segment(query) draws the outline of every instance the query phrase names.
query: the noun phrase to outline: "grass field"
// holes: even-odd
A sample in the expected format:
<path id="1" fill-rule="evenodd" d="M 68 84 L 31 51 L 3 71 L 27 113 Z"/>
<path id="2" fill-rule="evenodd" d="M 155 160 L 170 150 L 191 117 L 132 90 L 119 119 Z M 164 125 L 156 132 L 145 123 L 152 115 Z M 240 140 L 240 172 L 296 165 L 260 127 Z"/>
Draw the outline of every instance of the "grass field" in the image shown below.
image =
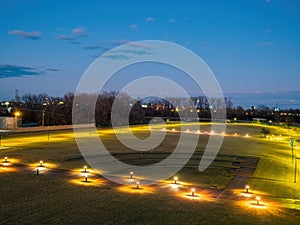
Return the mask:
<path id="1" fill-rule="evenodd" d="M 208 140 L 209 135 L 205 131 L 210 133 L 210 124 L 201 124 L 201 133 L 199 143 L 193 156 L 187 164 L 176 174 L 181 180 L 198 189 L 214 187 L 222 191 L 232 180 L 236 176 L 229 171 L 236 168 L 235 163 L 239 161 L 239 157 L 252 156 L 259 157 L 260 160 L 255 172 L 249 183 L 250 187 L 266 199 L 270 200 L 267 208 L 252 207 L 248 200 L 236 200 L 209 198 L 191 199 L 182 197 L 181 190 L 176 190 L 165 187 L 149 187 L 149 191 L 138 193 L 129 187 L 125 187 L 106 181 L 90 186 L 80 185 L 70 182 L 70 178 L 61 176 L 54 176 L 43 174 L 39 176 L 21 171 L 11 171 L 0 168 L 0 224 L 300 224 L 300 218 L 300 197 L 300 178 L 298 183 L 294 184 L 293 167 L 291 155 L 291 148 L 288 141 L 291 134 L 298 140 L 299 131 L 295 129 L 286 129 L 275 127 L 268 127 L 271 131 L 270 138 L 263 138 L 260 132 L 262 126 L 249 124 L 228 124 L 223 144 L 217 157 L 208 169 L 203 172 L 198 172 L 198 165 Z M 81 168 L 86 164 L 77 147 L 72 131 L 61 131 L 45 132 L 11 134 L 2 137 L 2 144 L 5 148 L 0 151 L 0 158 L 8 157 L 16 159 L 21 164 L 36 164 L 41 160 L 55 168 L 71 170 Z M 140 165 L 146 165 L 158 162 L 170 154 L 178 142 L 179 132 L 168 132 L 164 141 L 155 149 L 149 152 L 142 154 L 127 148 L 118 141 L 111 129 L 99 129 L 98 133 L 108 150 L 118 159 L 129 164 Z M 146 126 L 133 128 L 134 134 L 141 139 L 147 138 L 150 133 Z M 173 127 L 178 131 L 179 125 L 169 124 L 166 128 L 170 131 Z M 295 153 L 299 151 L 299 147 L 295 145 Z M 89 131 L 83 131 L 90 136 Z M 183 126 L 188 128 L 188 123 Z"/>

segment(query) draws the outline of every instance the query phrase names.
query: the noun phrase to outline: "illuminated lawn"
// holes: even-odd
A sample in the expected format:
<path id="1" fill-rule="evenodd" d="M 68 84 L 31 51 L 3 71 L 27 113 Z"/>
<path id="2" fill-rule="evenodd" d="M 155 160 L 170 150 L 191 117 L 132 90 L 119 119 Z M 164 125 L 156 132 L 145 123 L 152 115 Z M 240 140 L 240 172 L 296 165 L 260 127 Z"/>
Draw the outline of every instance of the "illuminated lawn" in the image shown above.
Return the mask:
<path id="1" fill-rule="evenodd" d="M 0 224 L 139 224 L 289 224 L 300 224 L 300 211 L 281 207 L 299 208 L 299 204 L 295 204 L 300 198 L 300 178 L 297 184 L 293 184 L 293 167 L 288 139 L 291 130 L 271 128 L 271 135 L 269 139 L 262 138 L 260 133 L 261 127 L 256 125 L 228 125 L 222 147 L 216 159 L 208 169 L 201 173 L 197 170 L 199 162 L 208 140 L 210 129 L 210 124 L 201 125 L 200 140 L 194 155 L 184 168 L 176 174 L 180 183 L 189 187 L 181 189 L 175 189 L 169 186 L 174 181 L 172 176 L 169 181 L 162 181 L 159 187 L 153 186 L 136 189 L 134 184 L 127 186 L 122 186 L 111 183 L 95 176 L 89 177 L 89 182 L 85 183 L 82 176 L 75 177 L 53 176 L 47 173 L 37 176 L 33 169 L 32 174 L 7 167 L 0 169 Z M 37 166 L 40 160 L 52 168 L 74 170 L 75 174 L 80 174 L 81 168 L 86 164 L 77 148 L 74 138 L 71 131 L 56 131 L 50 133 L 48 141 L 48 132 L 42 132 L 26 134 L 5 135 L 2 139 L 2 145 L 8 148 L 0 150 L 0 158 L 7 156 L 19 160 L 15 163 Z M 221 191 L 231 182 L 235 175 L 229 172 L 235 168 L 234 163 L 239 162 L 240 156 L 253 156 L 260 157 L 259 164 L 249 184 L 251 188 L 262 197 L 263 204 L 256 206 L 255 201 L 247 198 L 241 201 L 211 198 L 203 192 L 196 198 L 190 196 L 190 188 L 195 187 L 196 191 L 212 187 Z M 146 165 L 158 162 L 169 155 L 176 144 L 180 134 L 178 125 L 167 125 L 168 130 L 166 140 L 154 150 L 142 154 L 128 149 L 116 140 L 110 129 L 98 130 L 99 134 L 106 146 L 115 157 L 127 163 L 135 165 Z M 149 130 L 145 126 L 133 128 L 135 135 L 140 138 L 145 138 L 149 136 Z M 83 131 L 84 135 L 96 135 L 88 130 Z M 298 131 L 293 130 L 293 135 L 297 137 Z M 241 194 L 244 190 L 239 190 L 237 195 Z M 276 141 L 272 134 L 276 135 Z"/>

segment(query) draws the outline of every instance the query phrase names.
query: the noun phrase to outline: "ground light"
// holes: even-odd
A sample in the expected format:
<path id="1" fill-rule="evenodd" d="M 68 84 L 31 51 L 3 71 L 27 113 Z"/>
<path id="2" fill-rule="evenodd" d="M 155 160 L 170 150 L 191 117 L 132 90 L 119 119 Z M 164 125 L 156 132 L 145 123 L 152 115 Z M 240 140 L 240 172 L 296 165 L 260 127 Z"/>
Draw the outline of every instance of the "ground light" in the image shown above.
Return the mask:
<path id="1" fill-rule="evenodd" d="M 177 184 L 178 178 L 176 175 L 174 178 L 174 184 Z"/>
<path id="2" fill-rule="evenodd" d="M 245 186 L 246 192 L 247 193 L 249 193 L 249 190 L 250 186 L 248 185 Z"/>
<path id="3" fill-rule="evenodd" d="M 136 189 L 139 189 L 139 186 L 140 184 L 137 180 L 136 185 Z"/>
<path id="4" fill-rule="evenodd" d="M 261 198 L 258 196 L 256 196 L 256 202 L 258 206 L 260 203 Z"/>
<path id="5" fill-rule="evenodd" d="M 87 166 L 84 166 L 84 173 L 87 173 Z"/>
<path id="6" fill-rule="evenodd" d="M 195 196 L 195 188 L 192 188 L 191 191 L 191 195 L 194 196 Z"/>
<path id="7" fill-rule="evenodd" d="M 88 174 L 86 174 L 84 175 L 85 179 L 85 180 L 83 181 L 88 182 Z"/>
<path id="8" fill-rule="evenodd" d="M 43 161 L 38 162 L 41 164 L 38 166 L 43 167 Z"/>
<path id="9" fill-rule="evenodd" d="M 130 174 L 130 179 L 133 179 L 133 171 L 131 171 Z"/>

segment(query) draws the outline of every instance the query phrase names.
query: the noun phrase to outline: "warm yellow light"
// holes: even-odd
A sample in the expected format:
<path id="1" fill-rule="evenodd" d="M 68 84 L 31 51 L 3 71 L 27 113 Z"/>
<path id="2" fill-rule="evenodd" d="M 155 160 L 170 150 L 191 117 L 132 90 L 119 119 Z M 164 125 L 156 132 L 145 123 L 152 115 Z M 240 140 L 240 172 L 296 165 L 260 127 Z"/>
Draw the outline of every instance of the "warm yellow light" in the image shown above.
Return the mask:
<path id="1" fill-rule="evenodd" d="M 191 189 L 192 195 L 193 197 L 195 194 L 195 188 L 193 188 Z"/>
<path id="2" fill-rule="evenodd" d="M 18 111 L 17 111 L 13 114 L 17 117 L 20 116 L 20 112 Z"/>
<path id="3" fill-rule="evenodd" d="M 86 174 L 87 170 L 87 166 L 84 166 L 84 171 Z"/>
<path id="4" fill-rule="evenodd" d="M 6 156 L 4 159 L 4 162 L 8 162 L 8 158 Z"/>
<path id="5" fill-rule="evenodd" d="M 136 189 L 139 189 L 139 184 L 140 184 L 137 180 L 136 185 Z"/>
<path id="6" fill-rule="evenodd" d="M 130 174 L 130 179 L 133 179 L 133 171 L 131 171 Z"/>
<path id="7" fill-rule="evenodd" d="M 178 177 L 176 175 L 174 178 L 174 183 L 176 184 L 178 180 Z"/>
<path id="8" fill-rule="evenodd" d="M 259 205 L 261 198 L 258 196 L 256 196 L 257 205 Z"/>
<path id="9" fill-rule="evenodd" d="M 247 194 L 249 191 L 250 186 L 248 185 L 245 186 L 245 187 Z"/>

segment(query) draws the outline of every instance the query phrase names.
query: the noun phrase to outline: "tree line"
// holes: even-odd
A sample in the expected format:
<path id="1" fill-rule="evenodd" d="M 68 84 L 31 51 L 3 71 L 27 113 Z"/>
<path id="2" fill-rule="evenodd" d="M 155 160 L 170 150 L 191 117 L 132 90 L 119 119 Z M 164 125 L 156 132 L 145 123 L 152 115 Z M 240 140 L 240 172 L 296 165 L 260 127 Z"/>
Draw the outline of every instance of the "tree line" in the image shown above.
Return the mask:
<path id="1" fill-rule="evenodd" d="M 272 109 L 262 105 L 257 108 L 253 107 L 245 109 L 239 106 L 234 108 L 231 98 L 225 98 L 223 102 L 218 99 L 212 99 L 208 100 L 205 96 L 192 97 L 191 99 L 179 98 L 169 98 L 163 99 L 155 97 L 144 99 L 135 99 L 124 93 L 113 92 L 104 92 L 95 96 L 91 96 L 91 94 L 83 94 L 79 96 L 80 102 L 74 106 L 81 108 L 82 117 L 86 123 L 94 123 L 98 126 L 112 126 L 111 118 L 113 103 L 117 102 L 119 113 L 119 118 L 123 112 L 129 111 L 129 124 L 135 124 L 148 123 L 151 118 L 156 117 L 161 117 L 165 119 L 178 120 L 180 116 L 185 115 L 189 119 L 188 113 L 194 111 L 199 118 L 209 120 L 212 112 L 226 105 L 226 111 L 227 119 L 233 121 L 247 121 L 251 122 L 253 118 L 265 118 L 268 123 L 284 124 L 290 126 L 300 122 L 300 109 L 280 110 Z M 15 111 L 21 111 L 22 124 L 51 126 L 54 125 L 68 125 L 72 124 L 72 114 L 74 99 L 74 93 L 68 93 L 61 97 L 54 97 L 47 94 L 25 94 L 18 99 L 1 108 L 0 112 L 0 116 L 14 116 Z M 90 101 L 92 97 L 96 99 L 94 104 Z"/>

